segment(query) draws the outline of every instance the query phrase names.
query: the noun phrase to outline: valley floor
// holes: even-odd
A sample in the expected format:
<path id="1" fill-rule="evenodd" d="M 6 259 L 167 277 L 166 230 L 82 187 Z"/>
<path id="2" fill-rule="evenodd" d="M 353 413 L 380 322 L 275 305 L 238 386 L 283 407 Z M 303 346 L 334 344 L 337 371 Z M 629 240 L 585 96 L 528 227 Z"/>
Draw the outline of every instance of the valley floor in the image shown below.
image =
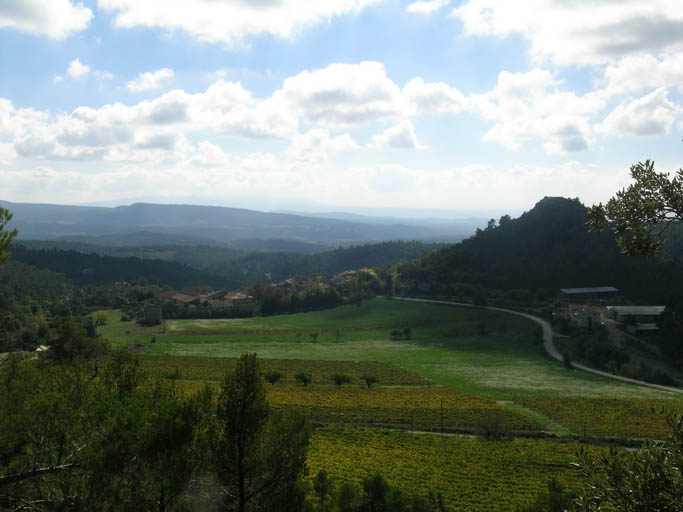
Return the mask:
<path id="1" fill-rule="evenodd" d="M 275 407 L 305 413 L 317 426 L 308 460 L 312 475 L 324 468 L 338 481 L 358 481 L 376 471 L 384 473 L 390 482 L 416 494 L 440 493 L 458 510 L 492 510 L 514 510 L 533 499 L 552 477 L 573 489 L 581 485 L 579 475 L 569 464 L 576 459 L 577 440 L 659 438 L 666 433 L 666 421 L 650 409 L 683 411 L 682 396 L 564 368 L 560 362 L 548 358 L 534 334 L 534 321 L 502 312 L 435 304 L 377 299 L 324 311 L 234 320 L 170 320 L 158 327 L 142 327 L 122 320 L 120 311 L 107 311 L 107 322 L 99 331 L 115 345 L 134 347 L 144 367 L 153 378 L 173 380 L 185 392 L 192 393 L 206 385 L 218 387 L 224 371 L 229 370 L 241 354 L 255 351 L 260 359 L 263 372 L 280 373 L 280 381 L 268 387 L 268 398 Z M 482 433 L 493 429 L 507 435 L 507 441 L 488 441 L 480 437 L 411 435 L 411 431 Z M 350 382 L 338 388 L 332 380 L 335 374 L 348 375 Z M 313 381 L 304 387 L 295 375 L 308 373 Z M 378 382 L 369 388 L 363 378 L 372 376 Z"/>

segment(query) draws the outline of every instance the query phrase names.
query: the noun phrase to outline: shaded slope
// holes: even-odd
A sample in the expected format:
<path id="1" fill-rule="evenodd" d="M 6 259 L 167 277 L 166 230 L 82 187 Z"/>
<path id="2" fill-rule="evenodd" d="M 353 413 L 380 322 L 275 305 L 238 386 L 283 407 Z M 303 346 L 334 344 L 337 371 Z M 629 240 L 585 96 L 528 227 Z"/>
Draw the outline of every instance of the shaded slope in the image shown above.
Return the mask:
<path id="1" fill-rule="evenodd" d="M 478 232 L 474 237 L 430 255 L 417 262 L 403 264 L 399 269 L 402 284 L 411 293 L 453 293 L 459 283 L 498 289 L 556 290 L 565 287 L 579 287 L 609 285 L 615 286 L 635 300 L 662 302 L 683 285 L 683 267 L 680 263 L 624 256 L 620 253 L 611 233 L 589 233 L 586 226 L 587 216 L 585 207 L 577 200 L 546 197 L 519 218 L 505 221 L 501 225 Z"/>

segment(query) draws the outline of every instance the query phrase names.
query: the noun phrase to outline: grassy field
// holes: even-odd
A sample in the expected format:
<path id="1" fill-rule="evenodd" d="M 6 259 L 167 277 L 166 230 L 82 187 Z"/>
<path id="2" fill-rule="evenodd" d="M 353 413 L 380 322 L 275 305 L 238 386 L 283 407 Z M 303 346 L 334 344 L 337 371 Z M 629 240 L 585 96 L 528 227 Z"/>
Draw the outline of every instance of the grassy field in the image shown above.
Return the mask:
<path id="1" fill-rule="evenodd" d="M 388 363 L 415 373 L 436 383 L 496 400 L 513 401 L 527 397 L 658 398 L 677 398 L 667 393 L 617 382 L 576 371 L 566 370 L 558 362 L 548 360 L 534 341 L 533 332 L 535 324 L 530 320 L 502 313 L 423 303 L 411 303 L 376 299 L 357 306 L 343 306 L 335 309 L 301 314 L 228 320 L 168 320 L 164 325 L 151 328 L 140 327 L 131 322 L 120 322 L 120 312 L 108 312 L 109 321 L 99 331 L 115 345 L 137 345 L 144 354 L 216 357 L 236 357 L 246 352 L 256 352 L 261 358 L 341 361 L 372 361 Z M 411 327 L 412 339 L 391 339 L 390 331 Z M 319 333 L 315 342 L 310 336 Z"/>
<path id="2" fill-rule="evenodd" d="M 577 490 L 583 485 L 579 472 L 571 467 L 570 463 L 577 460 L 578 443 L 561 443 L 556 441 L 518 439 L 503 441 L 490 441 L 462 436 L 414 435 L 402 432 L 343 427 L 328 427 L 315 430 L 308 461 L 311 477 L 324 468 L 338 484 L 345 482 L 357 483 L 366 477 L 378 473 L 384 475 L 389 483 L 413 495 L 428 496 L 430 492 L 442 495 L 448 506 L 459 511 L 513 511 L 532 501 L 553 477 L 570 489 Z M 602 448 L 589 447 L 589 451 L 599 454 Z"/>
<path id="3" fill-rule="evenodd" d="M 121 312 L 107 311 L 107 324 L 99 328 L 101 334 L 116 346 L 135 347 L 144 370 L 155 379 L 173 379 L 184 392 L 194 392 L 206 384 L 217 390 L 224 371 L 232 368 L 240 354 L 253 351 L 259 355 L 263 372 L 279 371 L 283 382 L 267 386 L 268 399 L 275 408 L 302 412 L 317 423 L 332 425 L 315 429 L 308 460 L 311 478 L 320 469 L 326 469 L 337 482 L 357 482 L 377 472 L 411 495 L 442 494 L 450 506 L 460 511 L 515 510 L 533 500 L 552 477 L 574 490 L 581 486 L 580 475 L 568 465 L 575 460 L 578 444 L 541 439 L 517 439 L 490 442 L 476 437 L 426 434 L 381 430 L 381 426 L 425 431 L 475 431 L 493 418 L 499 418 L 505 430 L 513 432 L 543 431 L 564 436 L 663 437 L 667 426 L 648 411 L 651 406 L 683 410 L 681 396 L 563 368 L 561 363 L 547 358 L 534 336 L 535 322 L 503 313 L 423 303 L 410 303 L 377 299 L 361 304 L 312 313 L 230 320 L 173 320 L 156 327 L 142 327 L 130 322 L 120 322 Z M 350 375 L 351 383 L 337 390 L 331 380 L 335 372 Z M 295 384 L 298 371 L 312 374 L 313 384 L 306 387 Z M 374 375 L 380 382 L 371 389 L 364 388 L 363 375 Z M 391 334 L 410 327 L 410 337 Z"/>

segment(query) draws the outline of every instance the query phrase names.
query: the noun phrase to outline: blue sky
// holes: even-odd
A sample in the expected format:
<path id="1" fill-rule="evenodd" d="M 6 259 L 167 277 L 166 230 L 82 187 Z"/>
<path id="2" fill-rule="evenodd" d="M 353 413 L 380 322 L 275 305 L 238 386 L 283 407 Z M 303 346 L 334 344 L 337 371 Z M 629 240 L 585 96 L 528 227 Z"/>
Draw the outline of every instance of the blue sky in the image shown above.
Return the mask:
<path id="1" fill-rule="evenodd" d="M 683 6 L 680 1 L 580 0 L 571 3 L 546 0 L 519 2 L 484 0 L 447 1 L 320 0 L 314 3 L 294 0 L 90 0 L 5 0 L 0 6 L 0 172 L 3 199 L 16 202 L 91 203 L 127 203 L 141 200 L 308 210 L 411 207 L 459 210 L 526 210 L 546 194 L 578 197 L 588 204 L 603 200 L 628 183 L 630 164 L 653 158 L 661 170 L 677 171 L 683 152 Z"/>

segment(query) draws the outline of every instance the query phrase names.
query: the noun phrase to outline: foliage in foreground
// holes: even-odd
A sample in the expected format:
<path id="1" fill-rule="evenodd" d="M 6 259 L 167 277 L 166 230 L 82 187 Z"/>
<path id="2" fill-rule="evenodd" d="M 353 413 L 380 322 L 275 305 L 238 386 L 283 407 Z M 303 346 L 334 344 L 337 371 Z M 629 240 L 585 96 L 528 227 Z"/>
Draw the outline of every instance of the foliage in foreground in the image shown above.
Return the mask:
<path id="1" fill-rule="evenodd" d="M 579 454 L 579 463 L 575 465 L 589 481 L 589 485 L 576 501 L 574 510 L 578 512 L 595 512 L 608 509 L 629 512 L 651 511 L 668 512 L 676 512 L 682 510 L 683 498 L 683 415 L 670 414 L 666 419 L 671 428 L 671 435 L 663 442 L 650 442 L 636 452 L 625 452 L 613 448 L 607 453 L 598 458 L 582 449 Z"/>
<path id="2" fill-rule="evenodd" d="M 138 511 L 159 510 L 261 510 L 275 503 L 304 503 L 299 481 L 303 471 L 309 432 L 304 419 L 294 416 L 283 418 L 272 412 L 265 398 L 261 377 L 254 355 L 238 361 L 235 372 L 226 375 L 216 409 L 209 388 L 189 398 L 182 398 L 171 384 L 148 382 L 141 373 L 136 359 L 124 350 L 112 354 L 101 369 L 93 376 L 91 365 L 82 360 L 54 360 L 26 361 L 14 356 L 0 362 L 0 509 L 25 510 L 124 510 Z"/>
<path id="3" fill-rule="evenodd" d="M 672 223 L 680 223 L 683 219 L 683 169 L 679 170 L 670 180 L 667 173 L 655 172 L 654 161 L 647 160 L 631 166 L 630 171 L 634 183 L 619 192 L 604 205 L 601 203 L 588 209 L 589 225 L 592 231 L 603 231 L 609 228 L 617 234 L 617 242 L 624 253 L 635 256 L 654 256 L 659 254 L 665 240 L 665 233 Z"/>

